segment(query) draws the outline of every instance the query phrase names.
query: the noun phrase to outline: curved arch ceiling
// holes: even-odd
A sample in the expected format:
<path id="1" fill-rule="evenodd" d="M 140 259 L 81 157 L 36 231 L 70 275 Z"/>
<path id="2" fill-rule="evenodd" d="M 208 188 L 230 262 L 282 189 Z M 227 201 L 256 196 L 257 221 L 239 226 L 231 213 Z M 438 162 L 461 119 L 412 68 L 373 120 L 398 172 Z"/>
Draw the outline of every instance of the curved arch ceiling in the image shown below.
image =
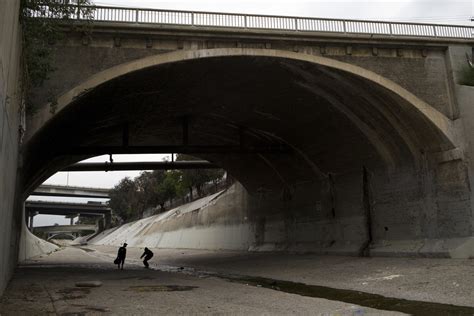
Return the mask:
<path id="1" fill-rule="evenodd" d="M 250 190 L 263 187 L 272 188 L 312 181 L 328 173 L 343 173 L 358 170 L 364 165 L 374 168 L 396 168 L 401 165 L 416 163 L 420 150 L 442 148 L 451 145 L 444 134 L 413 105 L 396 93 L 369 80 L 348 72 L 309 62 L 268 56 L 224 56 L 169 63 L 150 67 L 128 73 L 103 83 L 76 99 L 52 118 L 31 140 L 26 149 L 26 188 L 66 165 L 86 157 L 57 156 L 58 150 L 73 146 L 120 146 L 122 139 L 122 126 L 129 124 L 130 145 L 179 145 L 182 140 L 182 117 L 189 119 L 189 145 L 239 145 L 239 131 L 244 130 L 246 143 L 254 145 L 276 143 L 286 144 L 294 150 L 290 153 L 228 154 L 224 153 L 199 155 L 223 166 Z"/>

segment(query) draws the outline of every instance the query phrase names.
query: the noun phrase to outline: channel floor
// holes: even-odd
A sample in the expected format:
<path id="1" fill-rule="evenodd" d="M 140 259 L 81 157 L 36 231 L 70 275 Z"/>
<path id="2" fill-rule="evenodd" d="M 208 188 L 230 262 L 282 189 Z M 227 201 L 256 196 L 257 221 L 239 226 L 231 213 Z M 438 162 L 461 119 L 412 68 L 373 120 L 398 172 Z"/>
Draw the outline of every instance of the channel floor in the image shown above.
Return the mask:
<path id="1" fill-rule="evenodd" d="M 222 251 L 153 249 L 155 255 L 151 262 L 151 269 L 144 269 L 139 258 L 143 249 L 129 247 L 124 271 L 118 269 L 112 264 L 117 247 L 88 245 L 80 247 L 63 247 L 59 251 L 27 261 L 20 265 L 0 302 L 0 315 L 141 315 L 210 314 L 267 315 L 309 314 L 314 315 L 399 315 L 403 314 L 426 315 L 474 315 L 474 260 L 393 258 L 366 258 L 268 253 L 249 253 Z M 77 287 L 76 282 L 100 281 L 102 285 L 98 287 Z"/>

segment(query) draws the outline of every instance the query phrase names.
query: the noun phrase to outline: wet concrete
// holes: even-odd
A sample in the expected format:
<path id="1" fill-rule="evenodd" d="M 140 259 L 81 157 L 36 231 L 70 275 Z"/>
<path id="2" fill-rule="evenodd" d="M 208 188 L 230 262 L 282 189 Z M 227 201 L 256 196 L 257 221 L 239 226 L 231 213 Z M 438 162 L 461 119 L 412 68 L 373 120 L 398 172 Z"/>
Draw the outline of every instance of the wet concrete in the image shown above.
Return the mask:
<path id="1" fill-rule="evenodd" d="M 355 304 L 368 307 L 382 310 L 403 312 L 413 315 L 430 315 L 434 316 L 461 315 L 471 316 L 474 315 L 474 307 L 449 305 L 445 304 L 417 301 L 393 298 L 364 292 L 340 289 L 314 285 L 264 278 L 241 276 L 222 276 L 230 281 L 248 284 L 259 287 L 259 286 L 279 291 L 306 296 L 321 298 Z"/>
<path id="2" fill-rule="evenodd" d="M 189 291 L 199 287 L 195 286 L 191 286 L 171 285 L 148 285 L 146 286 L 132 286 L 127 290 L 138 292 L 162 292 L 181 291 Z M 145 278 L 141 278 L 142 280 Z"/>
<path id="3" fill-rule="evenodd" d="M 18 269 L 0 302 L 0 315 L 137 315 L 188 314 L 285 315 L 291 314 L 342 315 L 399 315 L 400 313 L 369 308 L 358 305 L 278 291 L 258 286 L 252 286 L 249 281 L 239 282 L 214 276 L 210 273 L 206 275 L 185 267 L 169 267 L 169 272 L 142 268 L 132 248 L 124 270 L 119 270 L 112 263 L 108 254 L 96 251 L 88 252 L 81 249 L 66 248 L 49 255 L 27 262 Z M 99 280 L 104 284 L 100 287 L 88 288 L 77 288 L 74 284 L 88 280 Z"/>
<path id="4" fill-rule="evenodd" d="M 258 253 L 223 251 L 209 251 L 162 249 L 153 249 L 155 256 L 150 262 L 150 266 L 164 271 L 215 275 L 236 275 L 271 279 L 362 292 L 412 301 L 430 302 L 451 305 L 474 307 L 474 260 L 465 259 L 390 258 L 368 258 L 341 256 L 325 256 L 310 254 L 301 255 L 284 253 Z M 110 261 L 117 251 L 115 247 L 87 246 L 97 250 L 96 256 L 104 256 L 104 260 Z M 141 266 L 141 261 L 137 260 L 143 250 L 138 248 L 129 248 L 126 264 L 135 263 Z"/>
<path id="5" fill-rule="evenodd" d="M 395 311 L 413 315 L 450 316 L 448 315 L 470 316 L 474 315 L 474 307 L 413 300 L 402 299 L 394 297 L 388 297 L 381 295 L 366 292 L 321 286 L 261 277 L 242 275 L 221 273 L 198 270 L 187 267 L 159 266 L 154 269 L 165 271 L 172 271 L 196 276 L 200 278 L 211 277 L 223 279 L 232 282 L 264 288 L 309 297 L 320 298 L 354 304 L 371 308 L 388 311 Z"/>
<path id="6" fill-rule="evenodd" d="M 127 314 L 146 315 L 158 312 L 171 314 L 190 313 L 205 314 L 209 313 L 226 314 L 285 314 L 396 315 L 400 313 L 416 315 L 474 315 L 474 309 L 472 280 L 474 269 L 473 260 L 412 259 L 405 261 L 399 258 L 374 258 L 334 257 L 307 255 L 260 254 L 229 252 L 154 249 L 155 256 L 151 262 L 151 269 L 143 269 L 139 257 L 143 249 L 129 248 L 124 271 L 118 270 L 112 263 L 117 249 L 111 247 L 88 246 L 87 249 L 68 247 L 47 256 L 26 262 L 18 271 L 0 305 L 0 315 L 16 315 L 18 311 L 28 314 L 84 315 L 109 314 Z M 100 280 L 104 285 L 97 288 L 77 288 L 74 283 L 86 280 Z M 456 283 L 455 299 L 446 293 L 451 291 L 452 282 Z M 457 274 L 465 283 L 452 277 Z M 432 284 L 434 277 L 437 281 L 435 288 Z"/>

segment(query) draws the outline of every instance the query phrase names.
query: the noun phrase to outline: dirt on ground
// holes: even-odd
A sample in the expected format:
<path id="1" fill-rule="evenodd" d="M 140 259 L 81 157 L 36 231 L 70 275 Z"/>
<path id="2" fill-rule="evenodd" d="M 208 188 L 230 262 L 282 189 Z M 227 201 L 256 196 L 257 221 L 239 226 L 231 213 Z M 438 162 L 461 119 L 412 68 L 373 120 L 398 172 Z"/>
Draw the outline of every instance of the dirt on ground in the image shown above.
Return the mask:
<path id="1" fill-rule="evenodd" d="M 66 247 L 54 253 L 25 262 L 19 267 L 0 302 L 0 315 L 102 315 L 211 314 L 279 315 L 296 314 L 335 315 L 395 315 L 404 313 L 426 315 L 425 311 L 432 315 L 472 315 L 474 310 L 465 306 L 474 307 L 474 264 L 472 260 L 387 258 L 364 258 L 285 254 L 152 249 L 155 255 L 151 260 L 151 269 L 144 269 L 140 259 L 143 249 L 129 248 L 124 270 L 118 270 L 113 261 L 117 249 L 113 247 L 97 246 Z M 97 287 L 77 287 L 76 282 L 100 281 L 102 285 Z"/>

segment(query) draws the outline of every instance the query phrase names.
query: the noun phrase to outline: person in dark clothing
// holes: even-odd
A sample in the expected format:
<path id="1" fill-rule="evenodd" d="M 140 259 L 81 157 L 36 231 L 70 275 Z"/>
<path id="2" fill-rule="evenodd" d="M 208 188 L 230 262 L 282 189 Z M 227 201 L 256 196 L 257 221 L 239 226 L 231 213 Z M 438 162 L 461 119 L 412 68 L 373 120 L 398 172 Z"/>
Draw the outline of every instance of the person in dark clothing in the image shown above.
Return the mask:
<path id="1" fill-rule="evenodd" d="M 123 267 L 126 256 L 126 249 L 127 243 L 124 243 L 122 247 L 119 248 L 116 260 L 113 262 L 116 263 L 118 266 L 118 268 L 123 270 Z"/>
<path id="2" fill-rule="evenodd" d="M 143 263 L 146 269 L 147 267 L 148 269 L 149 265 L 147 261 L 151 259 L 153 256 L 153 252 L 147 248 L 145 246 L 144 252 L 140 258 L 142 258 L 144 257 Z"/>

